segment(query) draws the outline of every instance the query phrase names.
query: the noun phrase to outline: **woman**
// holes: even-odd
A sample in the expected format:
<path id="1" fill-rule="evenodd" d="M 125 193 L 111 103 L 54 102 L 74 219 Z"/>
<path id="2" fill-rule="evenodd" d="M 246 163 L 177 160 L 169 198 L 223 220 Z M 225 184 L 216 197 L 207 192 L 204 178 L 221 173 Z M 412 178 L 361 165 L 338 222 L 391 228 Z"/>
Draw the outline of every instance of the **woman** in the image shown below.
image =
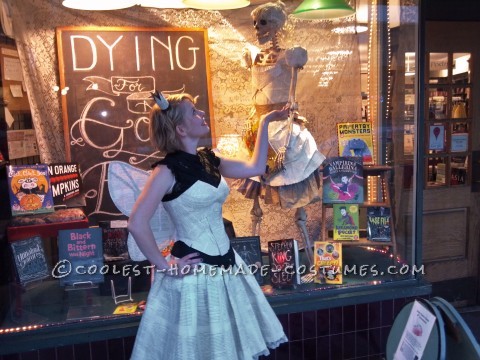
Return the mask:
<path id="1" fill-rule="evenodd" d="M 209 149 L 197 150 L 199 139 L 209 133 L 204 112 L 195 108 L 193 96 L 186 94 L 172 95 L 165 99 L 162 94 L 155 93 L 155 103 L 150 115 L 150 136 L 157 148 L 166 154 L 165 158 L 157 163 L 142 192 L 133 207 L 128 226 L 140 249 L 157 270 L 133 349 L 132 359 L 167 359 L 178 360 L 253 359 L 269 353 L 267 347 L 274 348 L 287 340 L 282 328 L 253 275 L 236 271 L 243 263 L 241 259 L 232 249 L 223 225 L 222 205 L 230 191 L 223 177 L 249 177 L 262 174 L 265 170 L 268 147 L 268 122 L 285 118 L 288 113 L 288 108 L 273 111 L 262 117 L 253 156 L 248 162 L 219 158 Z M 175 226 L 177 239 L 171 252 L 173 256 L 168 263 L 157 247 L 149 222 L 161 201 Z"/>

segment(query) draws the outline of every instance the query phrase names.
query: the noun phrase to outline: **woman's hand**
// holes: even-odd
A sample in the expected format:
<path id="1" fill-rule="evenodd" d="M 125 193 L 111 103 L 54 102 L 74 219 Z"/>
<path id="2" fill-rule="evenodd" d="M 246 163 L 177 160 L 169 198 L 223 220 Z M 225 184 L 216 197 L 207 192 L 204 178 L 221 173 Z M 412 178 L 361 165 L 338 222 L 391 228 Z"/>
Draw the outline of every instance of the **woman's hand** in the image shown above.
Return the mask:
<path id="1" fill-rule="evenodd" d="M 172 256 L 172 259 L 168 263 L 168 268 L 164 271 L 166 275 L 174 277 L 178 277 L 180 278 L 193 273 L 193 271 L 196 267 L 197 264 L 202 262 L 203 260 L 198 253 L 193 253 L 185 256 L 181 258 L 176 258 Z"/>

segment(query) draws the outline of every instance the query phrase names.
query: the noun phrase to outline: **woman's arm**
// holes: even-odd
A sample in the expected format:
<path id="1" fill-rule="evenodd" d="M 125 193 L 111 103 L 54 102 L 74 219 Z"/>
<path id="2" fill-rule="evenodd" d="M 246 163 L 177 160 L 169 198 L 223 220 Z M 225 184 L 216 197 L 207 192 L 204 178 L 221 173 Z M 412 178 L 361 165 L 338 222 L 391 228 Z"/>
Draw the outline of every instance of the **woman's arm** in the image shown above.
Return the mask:
<path id="1" fill-rule="evenodd" d="M 268 125 L 271 121 L 284 120 L 288 115 L 289 107 L 285 106 L 282 110 L 274 110 L 261 117 L 259 125 L 254 150 L 251 158 L 245 161 L 226 158 L 222 158 L 219 169 L 223 176 L 231 178 L 246 178 L 261 175 L 265 173 L 268 153 Z"/>
<path id="2" fill-rule="evenodd" d="M 174 177 L 170 170 L 164 165 L 160 165 L 155 168 L 149 177 L 140 195 L 134 205 L 128 221 L 128 230 L 133 236 L 139 248 L 151 263 L 155 266 L 157 270 L 171 270 L 172 263 L 169 264 L 163 256 L 157 246 L 150 224 L 150 220 L 160 204 L 161 200 L 169 189 L 174 181 Z M 186 265 L 195 265 L 202 260 L 197 258 L 198 254 L 191 254 L 174 262 L 178 265 L 178 271 Z M 177 273 L 171 272 L 166 275 L 180 275 L 179 271 Z"/>

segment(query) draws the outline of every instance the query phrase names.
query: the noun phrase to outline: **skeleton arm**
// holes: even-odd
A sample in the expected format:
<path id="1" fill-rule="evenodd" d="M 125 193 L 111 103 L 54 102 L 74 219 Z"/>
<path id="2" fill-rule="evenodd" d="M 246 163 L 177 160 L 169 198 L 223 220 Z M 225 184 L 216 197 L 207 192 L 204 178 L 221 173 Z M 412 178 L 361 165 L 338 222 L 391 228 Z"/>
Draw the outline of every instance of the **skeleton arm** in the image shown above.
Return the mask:
<path id="1" fill-rule="evenodd" d="M 298 111 L 298 105 L 296 101 L 296 90 L 298 70 L 303 68 L 307 61 L 307 50 L 299 46 L 295 46 L 286 50 L 285 55 L 287 64 L 292 68 L 292 74 L 290 84 L 289 97 L 290 111 L 288 119 L 288 133 L 285 139 L 284 145 L 278 149 L 277 155 L 275 161 L 275 170 L 279 171 L 284 169 L 284 162 L 293 129 L 293 123 L 297 109 Z"/>

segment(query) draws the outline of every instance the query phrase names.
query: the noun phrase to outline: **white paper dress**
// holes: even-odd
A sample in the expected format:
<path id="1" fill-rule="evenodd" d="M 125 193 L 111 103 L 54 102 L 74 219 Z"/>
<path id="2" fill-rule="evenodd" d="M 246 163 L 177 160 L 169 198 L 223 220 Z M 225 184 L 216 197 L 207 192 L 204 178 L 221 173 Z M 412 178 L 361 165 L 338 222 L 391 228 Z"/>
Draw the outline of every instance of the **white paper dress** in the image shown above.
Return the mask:
<path id="1" fill-rule="evenodd" d="M 207 264 L 205 272 L 178 278 L 167 276 L 157 272 L 148 297 L 146 309 L 142 317 L 133 352 L 132 359 L 141 360 L 147 359 L 178 360 L 216 360 L 255 359 L 260 355 L 268 354 L 267 347 L 274 348 L 287 340 L 281 325 L 252 274 L 219 273 L 213 275 L 207 270 L 211 268 Z M 218 187 L 199 180 L 173 200 L 164 201 L 163 205 L 175 226 L 177 239 L 194 248 L 210 255 L 224 255 L 230 247 L 230 241 L 225 231 L 222 215 L 222 206 L 229 192 L 228 186 L 222 177 Z M 237 266 L 243 263 L 239 255 L 235 254 Z"/>

